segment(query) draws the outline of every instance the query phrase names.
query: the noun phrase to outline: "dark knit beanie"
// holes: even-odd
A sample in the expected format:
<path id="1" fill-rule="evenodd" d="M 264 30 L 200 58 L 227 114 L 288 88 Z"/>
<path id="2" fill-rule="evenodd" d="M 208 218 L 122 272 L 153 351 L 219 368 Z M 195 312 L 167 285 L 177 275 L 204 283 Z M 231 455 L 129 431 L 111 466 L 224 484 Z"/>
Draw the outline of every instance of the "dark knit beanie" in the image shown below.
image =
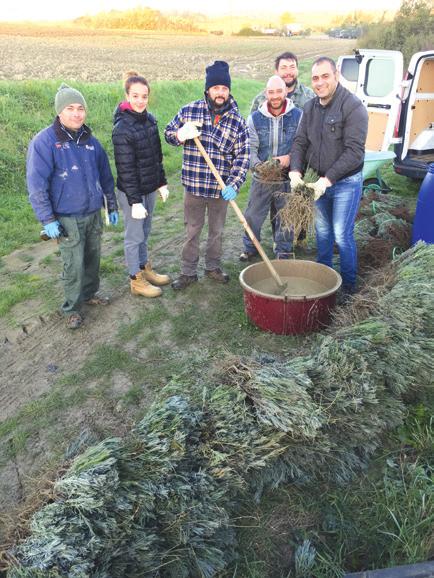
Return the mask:
<path id="1" fill-rule="evenodd" d="M 228 87 L 230 90 L 231 86 L 231 80 L 229 72 L 229 66 L 227 62 L 223 61 L 215 61 L 214 63 L 206 68 L 205 90 L 207 90 L 211 87 L 220 85 Z"/>
<path id="2" fill-rule="evenodd" d="M 77 90 L 63 83 L 62 83 L 57 92 L 55 98 L 55 109 L 57 114 L 59 114 L 68 106 L 72 104 L 81 104 L 87 110 L 87 105 L 85 100 L 82 94 Z"/>

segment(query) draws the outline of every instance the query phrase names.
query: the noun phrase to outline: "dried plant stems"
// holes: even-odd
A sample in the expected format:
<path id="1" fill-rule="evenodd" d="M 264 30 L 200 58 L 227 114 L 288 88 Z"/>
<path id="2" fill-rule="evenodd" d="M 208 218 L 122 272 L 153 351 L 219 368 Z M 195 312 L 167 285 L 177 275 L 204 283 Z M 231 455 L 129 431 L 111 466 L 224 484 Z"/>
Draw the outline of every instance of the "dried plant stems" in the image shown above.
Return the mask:
<path id="1" fill-rule="evenodd" d="M 315 216 L 315 209 L 314 192 L 307 184 L 314 182 L 319 178 L 315 170 L 308 168 L 304 176 L 304 184 L 295 187 L 288 196 L 287 203 L 279 212 L 282 228 L 293 232 L 293 244 L 296 245 L 301 242 L 306 242 L 307 239 L 313 235 Z M 299 240 L 300 234 L 304 231 L 303 241 Z"/>
<path id="2" fill-rule="evenodd" d="M 282 166 L 279 161 L 274 159 L 270 159 L 255 166 L 254 172 L 256 176 L 260 181 L 265 182 L 279 182 L 283 181 Z"/>

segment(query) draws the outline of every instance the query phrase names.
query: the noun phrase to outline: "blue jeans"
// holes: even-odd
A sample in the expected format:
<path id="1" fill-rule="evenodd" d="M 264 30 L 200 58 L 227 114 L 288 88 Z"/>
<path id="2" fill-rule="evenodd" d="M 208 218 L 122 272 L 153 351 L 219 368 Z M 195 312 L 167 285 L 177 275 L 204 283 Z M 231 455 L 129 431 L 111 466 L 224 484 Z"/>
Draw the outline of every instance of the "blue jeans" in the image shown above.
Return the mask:
<path id="1" fill-rule="evenodd" d="M 362 173 L 360 172 L 337 182 L 326 190 L 325 194 L 316 202 L 316 219 L 315 223 L 318 255 L 317 261 L 332 268 L 333 249 L 335 241 L 338 247 L 340 259 L 340 268 L 343 284 L 346 288 L 354 288 L 357 274 L 357 248 L 354 236 L 354 225 L 362 193 Z"/>
<path id="2" fill-rule="evenodd" d="M 151 229 L 153 213 L 157 195 L 156 191 L 142 196 L 142 202 L 149 215 L 144 219 L 138 219 L 132 218 L 131 212 L 132 208 L 128 203 L 127 197 L 124 192 L 117 190 L 118 200 L 123 212 L 124 218 L 124 227 L 125 231 L 124 238 L 124 252 L 129 274 L 134 275 L 140 270 L 140 266 L 145 265 L 148 261 L 148 251 L 147 242 Z"/>
<path id="3" fill-rule="evenodd" d="M 270 209 L 271 201 L 273 200 L 276 213 L 274 220 L 274 229 L 273 234 L 275 245 L 275 253 L 279 256 L 285 256 L 292 251 L 292 247 L 291 232 L 282 229 L 280 218 L 277 212 L 285 206 L 287 199 L 286 195 L 281 193 L 287 193 L 289 188 L 289 182 L 273 183 L 268 183 L 259 181 L 253 177 L 250 191 L 248 203 L 244 216 L 259 242 L 261 237 L 261 229 Z M 256 254 L 257 251 L 249 236 L 245 233 L 243 237 L 244 250 L 249 253 Z"/>

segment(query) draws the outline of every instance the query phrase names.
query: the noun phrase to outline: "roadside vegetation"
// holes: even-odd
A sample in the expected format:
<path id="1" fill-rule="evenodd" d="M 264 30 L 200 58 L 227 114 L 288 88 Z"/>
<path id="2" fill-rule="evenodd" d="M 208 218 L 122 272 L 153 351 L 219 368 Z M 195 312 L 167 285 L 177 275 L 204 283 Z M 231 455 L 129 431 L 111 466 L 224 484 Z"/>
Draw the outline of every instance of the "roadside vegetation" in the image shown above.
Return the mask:
<path id="1" fill-rule="evenodd" d="M 402 0 L 400 8 L 391 22 L 381 21 L 366 25 L 363 30 L 363 35 L 359 38 L 358 46 L 362 48 L 397 50 L 401 51 L 407 64 L 414 53 L 434 49 L 434 12 L 431 0 Z"/>

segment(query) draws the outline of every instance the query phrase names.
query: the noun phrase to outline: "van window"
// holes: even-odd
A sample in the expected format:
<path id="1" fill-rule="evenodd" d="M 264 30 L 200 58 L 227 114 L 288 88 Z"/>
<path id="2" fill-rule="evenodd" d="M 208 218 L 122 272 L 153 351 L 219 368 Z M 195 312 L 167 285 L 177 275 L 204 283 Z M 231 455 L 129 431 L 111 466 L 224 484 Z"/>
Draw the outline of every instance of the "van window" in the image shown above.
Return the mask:
<path id="1" fill-rule="evenodd" d="M 355 82 L 358 80 L 359 68 L 359 63 L 353 58 L 344 58 L 342 61 L 341 72 L 342 76 L 347 80 L 351 82 Z"/>
<path id="2" fill-rule="evenodd" d="M 382 97 L 386 96 L 392 92 L 394 88 L 395 77 L 394 76 L 394 67 L 391 61 L 386 59 L 370 59 L 367 64 L 366 82 L 364 88 L 364 90 L 367 96 L 376 97 Z"/>

